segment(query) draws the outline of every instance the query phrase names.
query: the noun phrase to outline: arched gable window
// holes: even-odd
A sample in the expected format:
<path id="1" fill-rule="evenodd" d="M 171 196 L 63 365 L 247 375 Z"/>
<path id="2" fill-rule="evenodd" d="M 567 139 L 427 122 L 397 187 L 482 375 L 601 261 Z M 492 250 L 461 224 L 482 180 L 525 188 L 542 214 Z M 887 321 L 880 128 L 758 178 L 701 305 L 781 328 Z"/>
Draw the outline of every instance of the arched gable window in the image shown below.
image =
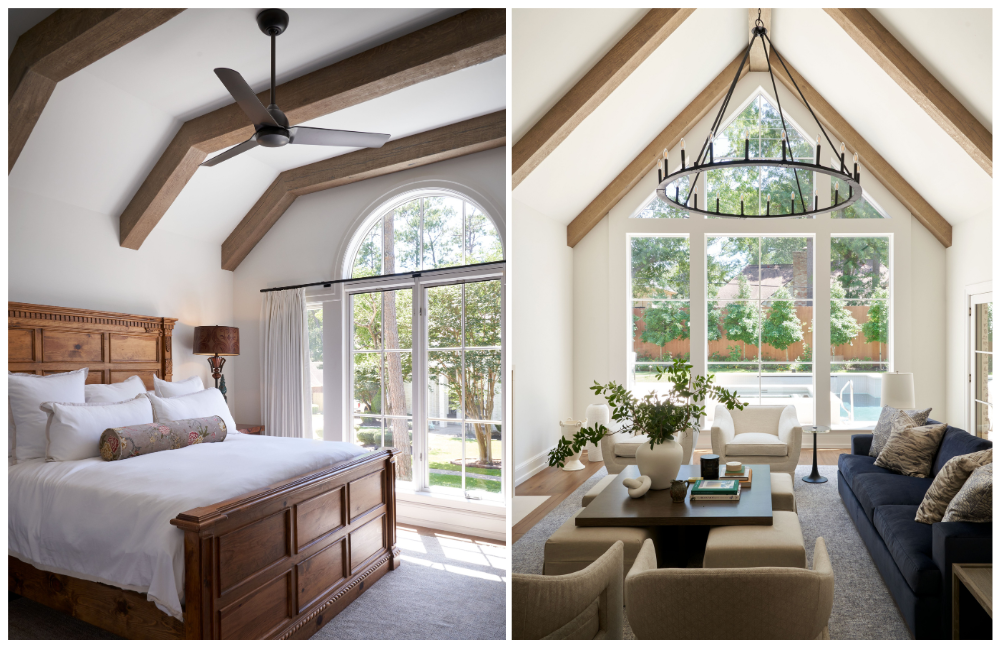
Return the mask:
<path id="1" fill-rule="evenodd" d="M 386 207 L 378 209 L 360 229 L 364 234 L 357 246 L 350 270 L 350 277 L 359 278 L 498 261 L 503 260 L 503 247 L 498 229 L 486 212 L 468 198 L 456 192 L 440 190 L 427 190 L 400 195 Z"/>

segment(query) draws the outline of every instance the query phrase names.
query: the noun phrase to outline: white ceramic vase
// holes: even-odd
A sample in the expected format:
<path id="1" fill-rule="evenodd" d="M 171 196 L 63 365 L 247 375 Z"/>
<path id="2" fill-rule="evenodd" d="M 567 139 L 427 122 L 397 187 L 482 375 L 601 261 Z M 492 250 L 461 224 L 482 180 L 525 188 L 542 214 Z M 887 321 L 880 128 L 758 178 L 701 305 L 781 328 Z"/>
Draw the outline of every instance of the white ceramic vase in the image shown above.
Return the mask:
<path id="1" fill-rule="evenodd" d="M 651 481 L 651 489 L 656 490 L 670 489 L 672 481 L 676 479 L 683 460 L 683 454 L 682 445 L 675 439 L 671 441 L 667 441 L 650 448 L 649 444 L 641 444 L 636 453 L 636 458 L 640 475 L 650 476 Z"/>
<path id="2" fill-rule="evenodd" d="M 586 421 L 590 423 L 590 426 L 595 426 L 601 424 L 608 428 L 610 421 L 610 412 L 609 407 L 605 404 L 590 404 L 586 410 Z M 591 462 L 603 462 L 603 454 L 601 445 L 595 445 L 588 442 L 585 448 L 588 453 L 588 460 Z"/>
<path id="3" fill-rule="evenodd" d="M 587 424 L 587 420 L 582 421 L 569 419 L 569 420 L 560 421 L 560 425 L 562 429 L 562 437 L 568 441 L 572 441 L 576 433 Z M 562 469 L 565 471 L 575 471 L 585 469 L 584 465 L 580 460 L 582 450 L 564 459 L 564 465 Z"/>

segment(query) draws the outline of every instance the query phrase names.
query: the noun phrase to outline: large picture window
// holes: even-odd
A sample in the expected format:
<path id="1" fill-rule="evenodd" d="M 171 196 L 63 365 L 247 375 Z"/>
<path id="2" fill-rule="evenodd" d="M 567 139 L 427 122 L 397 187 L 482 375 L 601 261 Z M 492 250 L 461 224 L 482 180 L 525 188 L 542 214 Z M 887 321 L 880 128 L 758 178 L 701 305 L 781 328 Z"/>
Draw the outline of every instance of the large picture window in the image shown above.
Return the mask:
<path id="1" fill-rule="evenodd" d="M 688 237 L 633 237 L 630 244 L 631 262 L 632 347 L 634 379 L 639 384 L 655 382 L 656 367 L 677 358 L 690 360 L 690 251 Z"/>
<path id="2" fill-rule="evenodd" d="M 480 207 L 465 197 L 447 191 L 405 194 L 378 211 L 361 229 L 346 270 L 354 280 L 346 285 L 350 329 L 343 347 L 349 358 L 349 380 L 345 385 L 352 441 L 366 448 L 393 447 L 401 451 L 396 467 L 397 480 L 413 489 L 498 501 L 503 500 L 503 266 L 488 264 L 503 261 L 503 247 L 498 228 Z M 318 309 L 309 316 L 322 325 L 323 311 Z M 420 271 L 419 277 L 405 274 Z"/>
<path id="3" fill-rule="evenodd" d="M 708 344 L 708 372 L 714 374 L 719 384 L 737 391 L 743 401 L 758 405 L 795 404 L 800 423 L 812 424 L 814 408 L 812 349 L 814 245 L 812 237 L 723 236 L 707 238 L 708 298 L 706 312 Z"/>

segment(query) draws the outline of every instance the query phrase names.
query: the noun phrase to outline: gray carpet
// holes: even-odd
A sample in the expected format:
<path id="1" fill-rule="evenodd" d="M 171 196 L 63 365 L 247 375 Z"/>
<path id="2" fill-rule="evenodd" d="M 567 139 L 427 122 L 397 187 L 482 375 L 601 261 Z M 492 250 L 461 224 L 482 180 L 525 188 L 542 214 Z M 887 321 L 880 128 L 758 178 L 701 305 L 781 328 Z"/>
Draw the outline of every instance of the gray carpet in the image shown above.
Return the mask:
<path id="1" fill-rule="evenodd" d="M 313 640 L 482 639 L 506 639 L 506 547 L 468 542 L 443 535 L 431 537 L 400 529 L 399 536 L 402 563 L 399 569 L 388 573 L 316 634 Z M 28 600 L 21 598 L 8 604 L 8 638 L 63 640 L 116 639 L 114 635 Z"/>
<path id="2" fill-rule="evenodd" d="M 842 503 L 837 490 L 837 467 L 820 465 L 820 473 L 829 479 L 825 484 L 807 484 L 800 480 L 810 472 L 810 467 L 798 466 L 794 483 L 798 511 L 810 565 L 816 537 L 824 537 L 836 577 L 834 604 L 829 626 L 831 639 L 908 639 L 912 638 L 891 596 Z M 516 573 L 542 574 L 544 543 L 550 535 L 580 508 L 582 496 L 606 475 L 606 469 L 601 469 L 513 545 L 512 552 L 512 571 Z M 626 622 L 626 638 L 633 638 Z"/>

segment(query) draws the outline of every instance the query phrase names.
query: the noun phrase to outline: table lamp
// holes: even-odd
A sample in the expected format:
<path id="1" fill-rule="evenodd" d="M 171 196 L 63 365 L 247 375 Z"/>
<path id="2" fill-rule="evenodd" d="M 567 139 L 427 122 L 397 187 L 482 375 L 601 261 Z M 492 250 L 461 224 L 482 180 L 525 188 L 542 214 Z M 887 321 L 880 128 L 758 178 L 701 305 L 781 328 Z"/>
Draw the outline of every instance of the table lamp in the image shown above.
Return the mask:
<path id="1" fill-rule="evenodd" d="M 212 355 L 208 360 L 216 386 L 226 399 L 226 388 L 222 369 L 225 362 L 224 356 L 236 356 L 240 355 L 239 338 L 239 331 L 237 327 L 219 326 L 196 326 L 194 334 L 194 347 L 193 354 L 198 355 Z"/>
<path id="2" fill-rule="evenodd" d="M 881 406 L 889 406 L 900 409 L 911 409 L 915 408 L 913 373 L 903 373 L 893 372 L 881 374 Z"/>

